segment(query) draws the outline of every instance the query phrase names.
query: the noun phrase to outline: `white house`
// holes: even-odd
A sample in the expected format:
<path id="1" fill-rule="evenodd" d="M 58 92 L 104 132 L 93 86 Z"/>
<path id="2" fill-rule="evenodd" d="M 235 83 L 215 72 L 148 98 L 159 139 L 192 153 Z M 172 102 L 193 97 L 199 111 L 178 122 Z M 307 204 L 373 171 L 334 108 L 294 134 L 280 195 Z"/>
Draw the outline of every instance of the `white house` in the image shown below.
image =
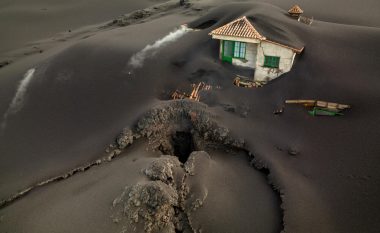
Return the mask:
<path id="1" fill-rule="evenodd" d="M 285 73 L 290 71 L 293 65 L 296 54 L 300 54 L 303 51 L 304 47 L 298 48 L 273 41 L 268 39 L 259 32 L 248 18 L 244 16 L 212 31 L 210 34 L 212 38 L 220 40 L 220 45 L 219 58 L 224 61 L 231 63 L 238 66 L 249 67 L 255 69 L 254 78 L 255 81 L 269 81 L 274 79 Z"/>

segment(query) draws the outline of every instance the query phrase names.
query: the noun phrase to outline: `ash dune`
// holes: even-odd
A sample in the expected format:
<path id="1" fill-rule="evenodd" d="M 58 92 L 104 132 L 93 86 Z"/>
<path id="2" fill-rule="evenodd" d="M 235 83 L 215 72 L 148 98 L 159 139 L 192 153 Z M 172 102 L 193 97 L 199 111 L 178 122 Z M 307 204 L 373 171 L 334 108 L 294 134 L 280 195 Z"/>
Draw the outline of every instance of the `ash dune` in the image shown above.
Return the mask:
<path id="1" fill-rule="evenodd" d="M 112 202 L 131 186 L 137 196 L 148 187 L 144 185 L 158 180 L 164 184 L 153 185 L 154 190 L 170 190 L 163 214 L 169 232 L 200 232 L 293 232 L 377 232 L 380 223 L 376 207 L 380 206 L 379 191 L 379 150 L 380 100 L 377 64 L 380 59 L 380 34 L 378 14 L 373 13 L 380 5 L 376 2 L 299 2 L 306 14 L 316 18 L 311 26 L 300 23 L 286 15 L 286 11 L 295 2 L 287 1 L 248 2 L 206 1 L 190 1 L 191 6 L 166 9 L 152 17 L 148 14 L 139 21 L 123 27 L 110 26 L 105 29 L 94 30 L 91 37 L 74 37 L 44 53 L 27 55 L 0 69 L 0 112 L 3 116 L 17 94 L 17 89 L 26 71 L 34 67 L 36 71 L 28 84 L 26 100 L 17 112 L 7 116 L 7 124 L 0 136 L 0 199 L 3 200 L 30 186 L 112 153 L 112 159 L 63 180 L 35 189 L 26 195 L 0 209 L 0 232 L 127 232 L 134 228 L 143 233 L 146 220 L 131 225 L 129 213 L 136 213 L 135 205 L 120 211 L 125 203 L 134 203 L 138 200 L 122 199 L 112 208 Z M 260 30 L 277 39 L 302 44 L 305 48 L 290 72 L 259 89 L 244 89 L 232 85 L 233 77 L 242 70 L 218 60 L 219 43 L 210 39 L 208 32 L 242 16 L 254 17 Z M 281 107 L 286 99 L 318 99 L 351 104 L 353 108 L 340 118 L 310 117 L 302 107 L 287 105 L 283 114 L 274 116 L 273 111 Z M 190 187 L 185 199 L 180 201 L 178 188 L 170 185 L 178 176 L 147 176 L 144 171 L 165 155 L 177 156 L 176 167 L 188 176 L 185 183 Z M 154 51 L 155 56 L 147 56 L 141 66 L 129 75 L 125 68 L 133 56 L 168 35 L 184 23 L 194 29 Z M 170 94 L 180 86 L 188 86 L 201 81 L 221 88 L 200 94 L 202 104 L 185 101 L 170 101 Z M 204 151 L 209 155 L 194 161 L 195 176 L 184 170 L 189 162 L 189 151 Z M 207 113 L 197 125 L 193 113 Z M 185 200 L 198 205 L 194 212 L 190 212 Z M 140 219 L 150 220 L 151 215 L 143 215 Z"/>
<path id="2" fill-rule="evenodd" d="M 150 44 L 143 48 L 143 49 L 132 56 L 129 61 L 128 64 L 132 69 L 139 68 L 143 67 L 145 58 L 146 59 L 154 56 L 159 52 L 157 51 L 161 49 L 169 44 L 174 42 L 178 40 L 188 32 L 192 30 L 183 25 L 178 29 L 174 30 L 164 37 L 156 41 L 152 44 Z"/>
<path id="3" fill-rule="evenodd" d="M 120 0 L 112 1 L 112 4 L 97 0 L 80 1 L 80 2 L 72 0 L 67 1 L 57 0 L 53 1 L 41 0 L 31 1 L 17 0 L 15 1 L 3 1 L 0 4 L 0 28 L 2 28 L 2 36 L 0 39 L 0 52 L 3 53 L 22 46 L 26 43 L 52 36 L 58 32 L 73 30 L 84 25 L 99 23 L 110 19 L 116 16 L 153 5 L 161 1 L 154 1 L 144 0 L 140 1 Z"/>

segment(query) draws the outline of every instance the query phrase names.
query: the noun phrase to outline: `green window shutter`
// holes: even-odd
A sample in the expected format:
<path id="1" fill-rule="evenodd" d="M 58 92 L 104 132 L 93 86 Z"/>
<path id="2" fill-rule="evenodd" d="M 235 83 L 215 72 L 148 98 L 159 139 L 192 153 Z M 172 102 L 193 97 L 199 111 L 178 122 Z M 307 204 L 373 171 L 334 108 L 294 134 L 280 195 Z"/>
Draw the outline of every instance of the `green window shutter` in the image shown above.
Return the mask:
<path id="1" fill-rule="evenodd" d="M 275 68 L 279 68 L 279 65 L 280 57 L 274 57 L 273 65 Z"/>
<path id="2" fill-rule="evenodd" d="M 270 64 L 271 57 L 267 56 L 265 56 L 264 59 L 264 67 L 270 67 L 270 66 L 271 62 Z"/>
<path id="3" fill-rule="evenodd" d="M 222 60 L 227 62 L 232 63 L 232 59 L 234 55 L 234 46 L 235 46 L 233 41 L 231 41 L 223 40 L 222 55 Z"/>
<path id="4" fill-rule="evenodd" d="M 275 68 L 279 68 L 279 65 L 280 57 L 272 56 L 265 56 L 264 59 L 264 67 Z"/>
<path id="5" fill-rule="evenodd" d="M 223 54 L 225 56 L 232 57 L 233 55 L 234 49 L 233 45 L 234 47 L 234 42 L 230 41 L 224 41 Z"/>

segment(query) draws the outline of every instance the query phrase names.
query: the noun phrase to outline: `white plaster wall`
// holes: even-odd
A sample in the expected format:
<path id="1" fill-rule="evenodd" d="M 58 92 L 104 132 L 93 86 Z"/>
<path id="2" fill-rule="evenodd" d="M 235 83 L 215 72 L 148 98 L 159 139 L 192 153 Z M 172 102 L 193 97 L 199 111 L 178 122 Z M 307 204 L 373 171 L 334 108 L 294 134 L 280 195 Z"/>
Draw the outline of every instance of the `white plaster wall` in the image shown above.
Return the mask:
<path id="1" fill-rule="evenodd" d="M 293 50 L 268 42 L 262 41 L 258 46 L 257 58 L 254 79 L 258 81 L 269 81 L 276 78 L 285 73 L 291 70 L 293 64 L 293 60 L 295 53 Z M 268 68 L 264 67 L 264 55 L 269 56 L 276 56 L 280 57 L 279 68 Z"/>
<path id="2" fill-rule="evenodd" d="M 258 44 L 248 43 L 246 45 L 246 55 L 245 59 L 233 58 L 232 61 L 233 64 L 239 66 L 254 68 L 256 67 L 257 50 Z"/>
<path id="3" fill-rule="evenodd" d="M 249 43 L 260 43 L 260 40 L 256 39 L 248 38 L 238 37 L 230 36 L 216 35 L 212 35 L 212 38 L 215 39 L 223 40 L 238 41 Z"/>

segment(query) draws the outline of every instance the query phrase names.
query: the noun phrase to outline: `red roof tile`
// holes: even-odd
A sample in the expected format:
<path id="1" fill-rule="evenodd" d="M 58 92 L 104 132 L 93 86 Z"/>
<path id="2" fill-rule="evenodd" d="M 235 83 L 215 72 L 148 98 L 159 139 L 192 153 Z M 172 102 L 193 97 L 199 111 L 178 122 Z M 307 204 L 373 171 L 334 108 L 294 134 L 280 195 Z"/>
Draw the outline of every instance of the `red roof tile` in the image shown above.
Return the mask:
<path id="1" fill-rule="evenodd" d="M 246 16 L 243 17 L 235 20 L 225 25 L 214 30 L 209 34 L 212 35 L 217 35 L 230 36 L 247 38 L 263 40 L 266 38 L 260 34 L 253 26 L 246 17 Z"/>
<path id="2" fill-rule="evenodd" d="M 303 12 L 303 11 L 300 7 L 299 5 L 294 5 L 293 7 L 289 9 L 288 13 L 293 14 L 302 14 Z"/>
<path id="3" fill-rule="evenodd" d="M 265 41 L 287 48 L 291 49 L 295 52 L 297 53 L 301 53 L 302 52 L 304 48 L 296 48 L 286 45 L 270 40 L 269 40 L 258 32 L 252 24 L 247 18 L 248 17 L 244 16 L 242 17 L 237 19 L 210 32 L 209 35 L 215 35 L 228 36 L 246 38 L 253 39 L 257 39 L 261 41 Z"/>

